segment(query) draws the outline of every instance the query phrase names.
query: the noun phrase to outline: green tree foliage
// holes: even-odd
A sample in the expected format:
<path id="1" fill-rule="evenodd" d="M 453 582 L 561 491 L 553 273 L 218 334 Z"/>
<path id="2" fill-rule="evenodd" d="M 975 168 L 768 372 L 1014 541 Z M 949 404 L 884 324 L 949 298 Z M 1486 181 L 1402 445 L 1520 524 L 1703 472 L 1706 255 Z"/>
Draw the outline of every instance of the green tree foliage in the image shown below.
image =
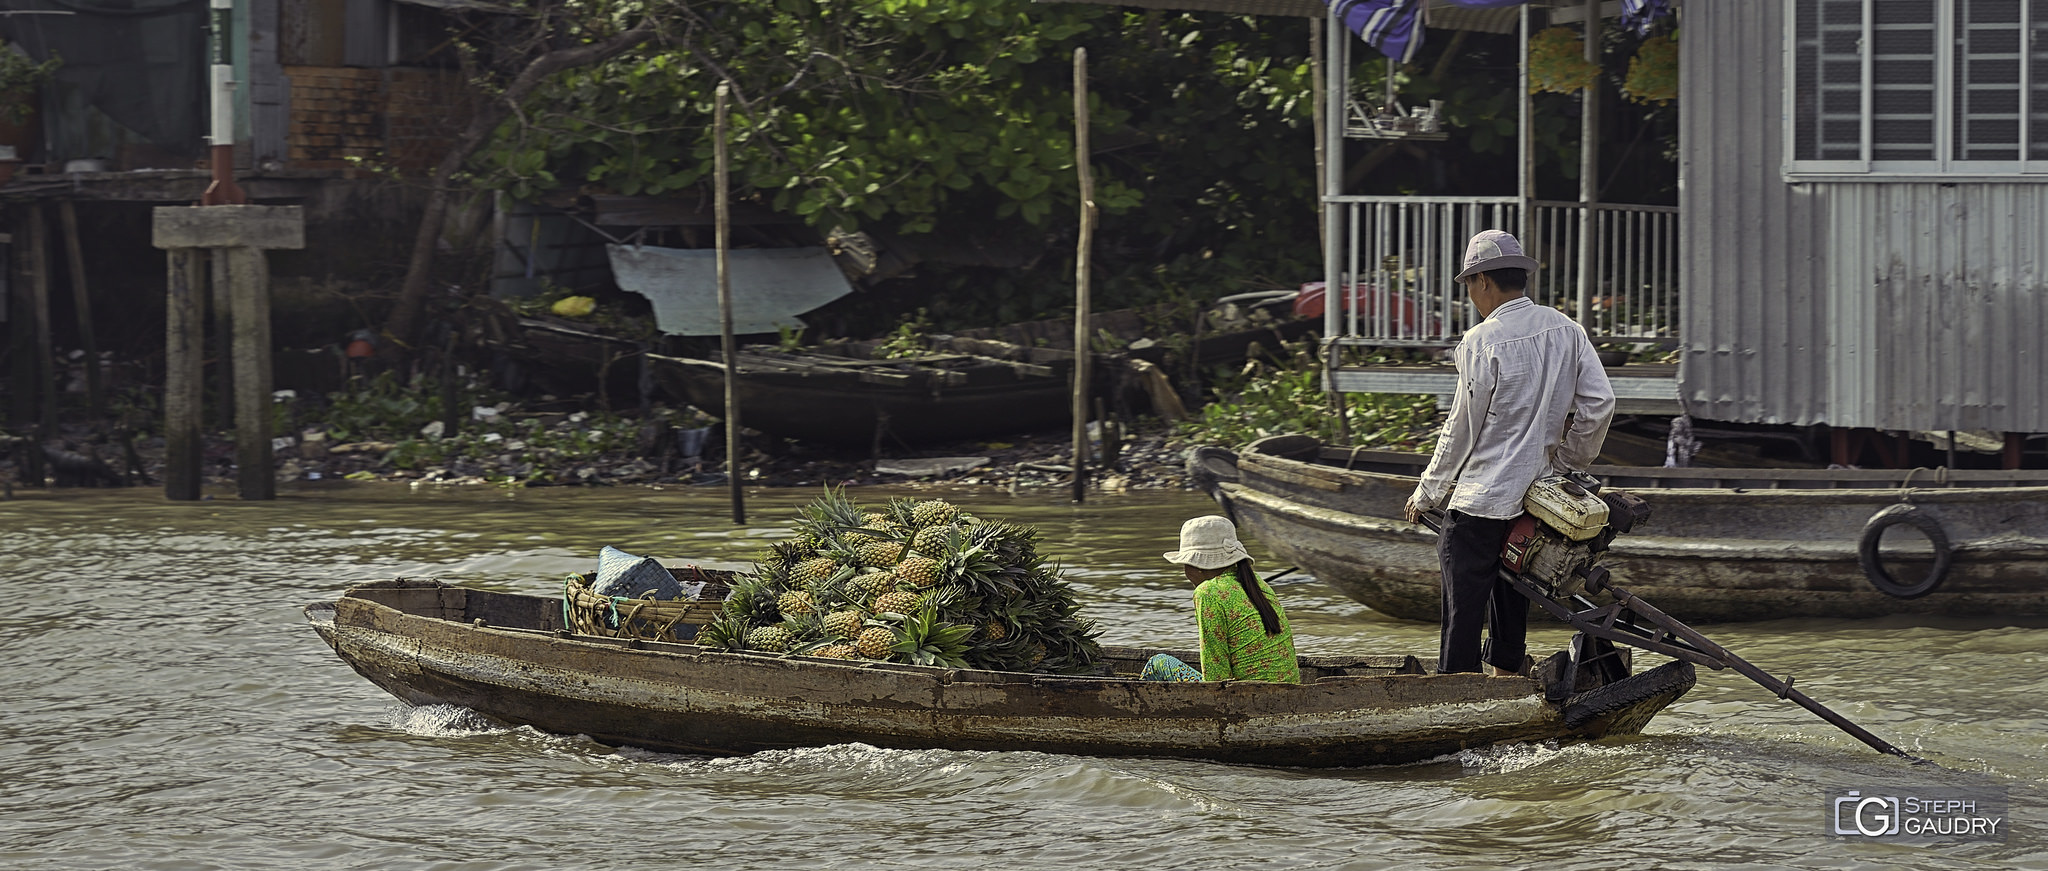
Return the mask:
<path id="1" fill-rule="evenodd" d="M 903 233 L 930 232 L 965 193 L 993 199 L 993 216 L 1042 225 L 1055 208 L 1073 206 L 1071 187 L 1072 145 L 1066 51 L 1095 19 L 1113 14 L 1098 7 L 1038 7 L 1016 0 L 941 3 L 919 0 L 753 0 L 714 7 L 677 7 L 673 13 L 689 22 L 676 37 L 599 65 L 568 72 L 522 119 L 508 125 L 485 161 L 516 197 L 529 198 L 562 184 L 595 185 L 621 194 L 664 194 L 706 184 L 713 169 L 712 94 L 721 79 L 733 84 L 732 174 L 738 197 L 752 196 L 821 227 L 853 230 L 878 220 Z M 1111 211 L 1129 206 L 1136 194 L 1113 180 L 1102 188 L 1098 201 Z M 1115 125 L 1120 114 L 1104 106 L 1100 120 Z"/>
<path id="2" fill-rule="evenodd" d="M 1289 18 L 1132 11 L 1090 4 L 995 0 L 743 0 L 715 6 L 615 0 L 616 7 L 560 5 L 546 26 L 584 40 L 619 30 L 621 21 L 654 21 L 660 36 L 603 62 L 562 71 L 527 99 L 471 164 L 475 183 L 531 200 L 567 189 L 646 195 L 710 194 L 713 94 L 720 81 L 733 87 L 731 154 L 734 195 L 799 217 L 819 231 L 860 230 L 915 239 L 927 250 L 1006 249 L 1017 266 L 967 265 L 929 258 L 914 271 L 833 304 L 840 331 L 879 334 L 922 306 L 939 330 L 1062 315 L 1071 311 L 1079 204 L 1073 155 L 1073 49 L 1087 48 L 1097 208 L 1095 301 L 1099 309 L 1195 299 L 1311 281 L 1321 274 L 1308 26 Z M 1401 100 L 1411 106 L 1444 99 L 1452 137 L 1436 143 L 1349 143 L 1339 160 L 1367 168 L 1352 193 L 1501 194 L 1514 190 L 1517 47 L 1513 37 L 1435 32 L 1418 63 L 1394 70 Z M 1545 93 L 1536 105 L 1537 175 L 1563 197 L 1578 171 L 1576 97 Z M 1379 94 L 1388 74 L 1384 58 L 1358 51 L 1354 79 L 1363 94 Z"/>
<path id="3" fill-rule="evenodd" d="M 473 165 L 480 183 L 529 199 L 566 187 L 652 195 L 710 190 L 713 94 L 720 80 L 733 84 L 731 151 L 734 194 L 800 217 L 822 231 L 868 229 L 900 235 L 939 234 L 943 245 L 1002 239 L 1032 247 L 1034 267 L 1004 272 L 933 268 L 905 285 L 913 299 L 876 295 L 877 308 L 893 314 L 940 296 L 932 311 L 939 325 L 1055 314 L 1072 296 L 1072 240 L 1079 208 L 1073 158 L 1072 49 L 1086 46 L 1091 58 L 1090 134 L 1096 146 L 1098 257 L 1106 277 L 1103 305 L 1123 305 L 1180 292 L 1210 296 L 1242 288 L 1247 276 L 1291 283 L 1313 273 L 1317 254 L 1306 26 L 1223 16 L 1146 15 L 1086 4 L 1040 4 L 1023 0 L 749 0 L 715 7 L 672 7 L 664 37 L 607 62 L 562 73 L 505 126 Z"/>

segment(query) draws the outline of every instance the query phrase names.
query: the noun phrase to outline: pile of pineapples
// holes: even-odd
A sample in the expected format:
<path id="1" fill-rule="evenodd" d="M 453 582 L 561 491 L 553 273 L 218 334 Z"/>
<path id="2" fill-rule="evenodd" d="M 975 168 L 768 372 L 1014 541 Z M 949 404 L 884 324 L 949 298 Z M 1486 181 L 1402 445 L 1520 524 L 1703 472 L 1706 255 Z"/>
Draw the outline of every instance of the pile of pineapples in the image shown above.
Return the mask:
<path id="1" fill-rule="evenodd" d="M 756 572 L 735 584 L 719 618 L 702 628 L 697 643 L 729 649 L 999 670 L 1075 673 L 1091 671 L 1100 651 L 1092 621 L 1078 617 L 1078 604 L 1054 565 L 1037 555 L 1035 530 L 1020 525 L 979 519 L 944 500 L 896 499 L 882 511 L 865 511 L 838 490 L 832 490 L 803 510 L 791 540 L 776 543 L 758 559 Z"/>

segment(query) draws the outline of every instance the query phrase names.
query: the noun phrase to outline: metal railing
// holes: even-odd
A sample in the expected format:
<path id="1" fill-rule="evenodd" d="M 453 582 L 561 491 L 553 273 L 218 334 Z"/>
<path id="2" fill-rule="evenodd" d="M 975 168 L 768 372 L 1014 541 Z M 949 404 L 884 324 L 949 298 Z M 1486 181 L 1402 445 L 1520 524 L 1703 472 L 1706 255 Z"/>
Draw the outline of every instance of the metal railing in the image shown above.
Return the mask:
<path id="1" fill-rule="evenodd" d="M 1596 342 L 1634 338 L 1670 342 L 1679 338 L 1678 211 L 1677 206 L 1594 204 L 1592 282 L 1582 296 L 1579 260 L 1582 206 L 1574 202 L 1532 202 L 1529 248 L 1539 260 L 1538 300 L 1561 308 L 1583 324 Z"/>
<path id="2" fill-rule="evenodd" d="M 1335 253 L 1340 294 L 1336 340 L 1344 344 L 1392 346 L 1440 346 L 1454 342 L 1475 317 L 1453 280 L 1461 268 L 1465 242 L 1482 229 L 1503 229 L 1516 233 L 1540 266 L 1531 279 L 1531 296 L 1540 304 L 1555 306 L 1577 318 L 1596 341 L 1672 341 L 1678 337 L 1677 207 L 1612 204 L 1594 205 L 1591 285 L 1580 288 L 1581 206 L 1575 202 L 1529 202 L 1524 225 L 1524 201 L 1511 197 L 1414 197 L 1344 196 L 1330 199 L 1332 218 L 1342 222 L 1343 249 Z"/>

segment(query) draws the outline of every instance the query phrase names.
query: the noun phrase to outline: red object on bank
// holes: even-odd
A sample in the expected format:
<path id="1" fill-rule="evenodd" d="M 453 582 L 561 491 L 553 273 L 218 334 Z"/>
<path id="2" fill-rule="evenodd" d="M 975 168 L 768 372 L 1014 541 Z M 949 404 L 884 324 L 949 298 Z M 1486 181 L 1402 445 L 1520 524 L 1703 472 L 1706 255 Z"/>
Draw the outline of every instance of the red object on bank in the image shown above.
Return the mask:
<path id="1" fill-rule="evenodd" d="M 1377 324 L 1384 315 L 1388 327 L 1404 335 L 1433 335 L 1440 331 L 1439 321 L 1414 300 L 1404 295 L 1386 292 L 1373 285 L 1349 285 L 1343 294 L 1349 299 L 1349 307 L 1362 324 Z M 1310 282 L 1302 285 L 1299 295 L 1295 298 L 1293 312 L 1298 317 L 1322 317 L 1326 309 L 1326 282 Z"/>

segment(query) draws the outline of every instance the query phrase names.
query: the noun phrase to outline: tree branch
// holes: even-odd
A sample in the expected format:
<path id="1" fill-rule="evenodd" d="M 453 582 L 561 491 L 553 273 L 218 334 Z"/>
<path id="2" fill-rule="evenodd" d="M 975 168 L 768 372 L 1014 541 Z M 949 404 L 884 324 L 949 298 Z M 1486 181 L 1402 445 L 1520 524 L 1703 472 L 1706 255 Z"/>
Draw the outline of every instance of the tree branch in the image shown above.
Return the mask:
<path id="1" fill-rule="evenodd" d="M 530 62 L 495 99 L 480 106 L 433 171 L 429 192 L 402 288 L 385 325 L 386 354 L 400 354 L 412 343 L 429 289 L 436 246 L 444 230 L 451 192 L 450 180 L 502 122 L 517 109 L 523 99 L 552 75 L 574 68 L 602 62 L 656 38 L 660 33 L 649 19 L 599 42 L 546 52 Z M 536 38 L 547 28 L 544 22 L 536 27 Z"/>

